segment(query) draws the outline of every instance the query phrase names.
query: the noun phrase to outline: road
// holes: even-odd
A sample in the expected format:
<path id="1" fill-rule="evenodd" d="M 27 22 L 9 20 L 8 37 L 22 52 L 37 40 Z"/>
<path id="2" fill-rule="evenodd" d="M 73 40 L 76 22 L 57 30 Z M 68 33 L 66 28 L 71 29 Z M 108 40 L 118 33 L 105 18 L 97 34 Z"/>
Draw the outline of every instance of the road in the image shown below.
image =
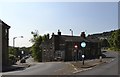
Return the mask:
<path id="1" fill-rule="evenodd" d="M 119 61 L 118 57 L 118 53 L 114 52 L 105 52 L 105 55 L 108 57 L 113 57 L 113 58 L 110 63 L 106 64 L 103 64 L 99 66 L 93 68 L 93 69 L 83 72 L 78 73 L 75 75 L 118 75 L 118 59 Z"/>
<path id="2" fill-rule="evenodd" d="M 64 63 L 58 62 L 48 62 L 44 63 L 38 63 L 35 65 L 24 70 L 22 70 L 10 72 L 3 73 L 3 75 L 55 75 L 55 72 L 60 69 L 63 68 L 65 68 L 66 65 Z"/>
<path id="3" fill-rule="evenodd" d="M 67 63 L 63 62 L 44 62 L 42 63 L 38 63 L 35 65 L 28 68 L 24 70 L 21 70 L 9 72 L 3 73 L 3 75 L 55 75 L 59 74 L 55 72 L 58 71 L 68 66 Z M 94 67 L 90 70 L 82 72 L 80 72 L 73 75 L 118 75 L 118 54 L 115 52 L 106 52 L 104 53 L 107 57 L 111 58 L 109 57 L 113 57 L 113 58 L 110 63 L 104 64 Z M 64 72 L 66 72 L 65 70 Z"/>

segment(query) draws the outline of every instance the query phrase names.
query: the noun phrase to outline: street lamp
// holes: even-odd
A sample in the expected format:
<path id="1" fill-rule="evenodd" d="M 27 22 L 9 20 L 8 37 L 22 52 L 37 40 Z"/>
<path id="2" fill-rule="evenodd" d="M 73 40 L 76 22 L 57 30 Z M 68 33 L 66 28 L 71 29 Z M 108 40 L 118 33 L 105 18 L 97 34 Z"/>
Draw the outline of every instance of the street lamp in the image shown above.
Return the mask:
<path id="1" fill-rule="evenodd" d="M 15 39 L 18 38 L 23 38 L 23 36 L 18 36 L 20 37 L 14 37 L 13 40 L 13 49 L 15 46 Z"/>
<path id="2" fill-rule="evenodd" d="M 73 35 L 73 30 L 71 29 L 70 29 L 72 37 Z"/>

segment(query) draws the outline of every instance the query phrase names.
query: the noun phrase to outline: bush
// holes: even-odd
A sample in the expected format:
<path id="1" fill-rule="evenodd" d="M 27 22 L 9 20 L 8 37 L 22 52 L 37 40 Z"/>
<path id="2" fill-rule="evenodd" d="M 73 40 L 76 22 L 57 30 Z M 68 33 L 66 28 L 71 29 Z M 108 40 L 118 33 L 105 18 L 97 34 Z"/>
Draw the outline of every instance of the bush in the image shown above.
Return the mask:
<path id="1" fill-rule="evenodd" d="M 11 65 L 15 64 L 17 60 L 15 56 L 10 54 L 9 55 L 9 64 Z"/>

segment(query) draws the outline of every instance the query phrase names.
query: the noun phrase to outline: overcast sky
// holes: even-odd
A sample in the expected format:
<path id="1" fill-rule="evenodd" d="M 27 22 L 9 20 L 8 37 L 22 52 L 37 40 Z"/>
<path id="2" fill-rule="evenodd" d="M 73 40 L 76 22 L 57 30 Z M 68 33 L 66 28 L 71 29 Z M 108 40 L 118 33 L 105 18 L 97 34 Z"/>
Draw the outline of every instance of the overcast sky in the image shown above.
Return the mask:
<path id="1" fill-rule="evenodd" d="M 6 23 L 11 26 L 10 30 L 9 39 L 9 45 L 12 46 L 13 38 L 14 37 L 24 36 L 24 38 L 16 38 L 15 42 L 15 46 L 19 47 L 26 46 L 28 46 L 26 47 L 33 45 L 28 41 L 32 38 L 31 31 L 38 30 L 41 35 L 49 33 L 52 34 L 53 31 L 56 34 L 59 28 L 63 35 L 70 35 L 70 30 L 68 29 L 72 29 L 75 36 L 79 36 L 82 31 L 85 31 L 87 35 L 89 34 L 100 33 L 102 32 L 114 30 L 118 28 L 118 3 L 116 2 L 25 2 L 15 3 L 10 2 L 12 3 L 1 3 L 0 6 L 0 19 L 1 19 Z"/>

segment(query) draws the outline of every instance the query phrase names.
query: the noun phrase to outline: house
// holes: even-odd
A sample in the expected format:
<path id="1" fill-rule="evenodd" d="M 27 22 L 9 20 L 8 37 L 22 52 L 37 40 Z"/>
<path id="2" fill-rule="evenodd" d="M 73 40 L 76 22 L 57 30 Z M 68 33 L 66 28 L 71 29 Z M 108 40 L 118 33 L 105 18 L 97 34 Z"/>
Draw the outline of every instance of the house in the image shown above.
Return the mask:
<path id="1" fill-rule="evenodd" d="M 3 61 L 1 62 L 0 63 L 1 65 L 2 63 L 2 67 L 9 65 L 8 64 L 8 52 L 9 38 L 9 30 L 10 26 L 9 26 L 1 20 L 0 21 L 0 54 L 2 54 L 2 56 L 0 56 L 1 58 L 0 59 L 3 59 L 1 60 L 0 61 Z"/>
<path id="2" fill-rule="evenodd" d="M 42 49 L 42 61 L 61 61 L 59 60 L 64 61 L 69 61 L 78 60 L 82 60 L 82 54 L 84 54 L 86 59 L 90 58 L 94 58 L 98 57 L 101 53 L 101 50 L 99 40 L 97 38 L 85 37 L 85 33 L 83 31 L 81 35 L 82 36 L 77 36 L 61 35 L 61 33 L 59 29 L 58 31 L 58 35 L 56 35 L 53 33 L 51 38 L 48 40 L 44 42 L 43 41 L 41 45 Z M 81 47 L 81 43 L 84 42 L 86 43 L 86 47 L 84 48 Z"/>

